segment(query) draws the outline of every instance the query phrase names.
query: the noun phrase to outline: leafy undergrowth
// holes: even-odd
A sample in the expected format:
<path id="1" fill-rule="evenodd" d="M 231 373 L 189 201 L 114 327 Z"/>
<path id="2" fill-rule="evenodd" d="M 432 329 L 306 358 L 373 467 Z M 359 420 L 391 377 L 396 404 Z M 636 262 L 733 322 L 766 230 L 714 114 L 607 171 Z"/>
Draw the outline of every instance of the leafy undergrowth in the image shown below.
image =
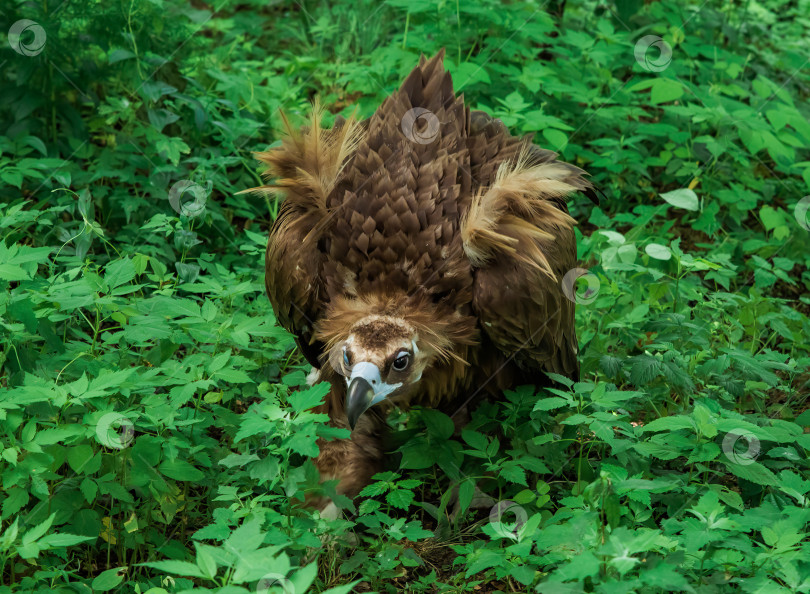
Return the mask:
<path id="1" fill-rule="evenodd" d="M 1 55 L 4 83 L 0 96 L 0 410 L 0 592 L 396 592 L 810 592 L 810 411 L 810 271 L 810 151 L 807 1 L 741 3 L 562 3 L 541 7 L 521 2 L 248 2 L 238 5 L 149 1 L 113 4 L 47 1 L 6 11 L 42 26 L 46 40 L 38 52 L 32 37 L 8 38 Z M 577 197 L 572 203 L 584 276 L 577 316 L 583 381 L 540 392 L 525 386 L 479 406 L 459 436 L 448 416 L 429 409 L 393 414 L 390 466 L 342 518 L 327 522 L 298 503 L 319 486 L 311 461 L 317 437 L 344 437 L 311 410 L 326 394 L 326 385 L 306 387 L 303 363 L 263 295 L 262 262 L 266 233 L 279 204 L 237 192 L 260 181 L 253 157 L 277 136 L 280 106 L 299 122 L 312 96 L 346 115 L 355 103 L 366 116 L 417 61 L 441 48 L 466 100 L 590 171 L 605 195 L 598 208 Z M 644 35 L 660 36 L 672 52 L 636 55 Z"/>

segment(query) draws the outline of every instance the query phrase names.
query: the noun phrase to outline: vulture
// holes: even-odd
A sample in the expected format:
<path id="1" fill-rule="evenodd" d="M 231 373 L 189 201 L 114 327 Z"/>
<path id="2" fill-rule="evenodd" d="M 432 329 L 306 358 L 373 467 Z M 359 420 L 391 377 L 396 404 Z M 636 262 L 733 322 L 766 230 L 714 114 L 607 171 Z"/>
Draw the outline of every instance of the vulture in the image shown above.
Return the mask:
<path id="1" fill-rule="evenodd" d="M 337 492 L 354 498 L 383 467 L 386 414 L 393 407 L 432 407 L 453 415 L 484 395 L 497 397 L 505 389 L 526 384 L 548 384 L 547 372 L 577 379 L 579 374 L 573 300 L 560 283 L 576 267 L 575 222 L 566 209 L 566 197 L 578 191 L 596 201 L 595 189 L 581 168 L 557 160 L 557 153 L 534 146 L 530 138 L 511 135 L 502 122 L 465 105 L 463 95 L 455 96 L 450 73 L 443 68 L 443 50 L 429 60 L 423 56 L 398 89 L 366 120 L 337 118 L 333 128 L 322 127 L 322 110 L 316 103 L 307 125 L 296 129 L 282 113 L 285 133 L 279 146 L 257 154 L 271 182 L 252 190 L 283 193 L 284 199 L 270 233 L 266 254 L 266 290 L 279 323 L 295 336 L 298 347 L 313 368 L 309 382 L 327 381 L 332 387 L 319 411 L 328 415 L 332 426 L 351 429 L 350 438 L 322 442 L 315 462 L 323 481 L 337 479 Z M 332 500 L 321 495 L 306 503 L 323 510 Z"/>

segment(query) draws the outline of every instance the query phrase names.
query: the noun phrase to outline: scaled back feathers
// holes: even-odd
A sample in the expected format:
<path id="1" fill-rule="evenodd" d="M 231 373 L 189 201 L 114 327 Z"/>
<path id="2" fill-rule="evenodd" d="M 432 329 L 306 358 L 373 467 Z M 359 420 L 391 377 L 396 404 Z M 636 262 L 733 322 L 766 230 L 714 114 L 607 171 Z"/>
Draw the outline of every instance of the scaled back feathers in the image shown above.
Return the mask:
<path id="1" fill-rule="evenodd" d="M 326 130 L 321 125 L 322 109 L 316 104 L 307 127 L 296 130 L 285 117 L 282 144 L 258 155 L 274 181 L 254 190 L 283 192 L 285 199 L 271 234 L 267 252 L 267 290 L 280 323 L 293 332 L 312 365 L 321 366 L 324 355 L 359 315 L 380 313 L 393 298 L 404 316 L 422 315 L 423 335 L 443 361 L 489 339 L 491 356 L 512 360 L 523 368 L 534 367 L 569 375 L 578 373 L 572 303 L 563 296 L 559 281 L 577 262 L 572 219 L 564 203 L 569 194 L 580 191 L 595 200 L 594 189 L 580 168 L 557 160 L 556 154 L 510 134 L 502 123 L 482 112 L 472 112 L 455 93 L 441 53 L 429 59 L 422 58 L 397 91 L 385 99 L 372 116 L 363 122 L 351 117 Z"/>

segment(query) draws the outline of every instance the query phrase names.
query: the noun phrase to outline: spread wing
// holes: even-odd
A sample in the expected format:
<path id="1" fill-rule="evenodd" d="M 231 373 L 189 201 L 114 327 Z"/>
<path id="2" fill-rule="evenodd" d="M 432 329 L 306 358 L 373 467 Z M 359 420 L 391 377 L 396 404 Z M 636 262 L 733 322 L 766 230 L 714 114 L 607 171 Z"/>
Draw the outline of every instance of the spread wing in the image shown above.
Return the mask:
<path id="1" fill-rule="evenodd" d="M 327 300 L 322 271 L 326 255 L 318 244 L 317 231 L 329 217 L 328 198 L 340 178 L 343 168 L 352 155 L 364 133 L 364 126 L 353 118 L 338 121 L 332 129 L 323 129 L 320 124 L 322 112 L 316 104 L 309 126 L 299 130 L 294 128 L 285 120 L 286 134 L 281 146 L 258 154 L 259 160 L 270 166 L 265 175 L 277 178 L 273 183 L 253 190 L 274 192 L 281 191 L 286 197 L 270 233 L 265 260 L 266 271 L 265 280 L 266 290 L 280 324 L 294 335 L 301 350 L 312 366 L 320 367 L 319 357 L 323 346 L 313 342 L 314 323 L 323 315 Z"/>
<path id="2" fill-rule="evenodd" d="M 475 268 L 473 306 L 483 330 L 499 350 L 525 370 L 538 369 L 578 379 L 577 342 L 574 323 L 574 304 L 563 292 L 561 283 L 567 272 L 576 267 L 575 221 L 569 215 L 564 201 L 568 194 L 580 190 L 595 199 L 594 191 L 581 169 L 556 160 L 556 154 L 509 135 L 502 123 L 479 112 L 471 114 L 471 159 L 474 179 L 483 180 L 462 223 L 462 238 L 465 252 Z"/>
<path id="3" fill-rule="evenodd" d="M 323 286 L 320 275 L 323 257 L 319 250 L 301 249 L 313 224 L 307 216 L 302 216 L 291 203 L 285 202 L 281 207 L 279 214 L 271 230 L 266 252 L 265 265 L 265 287 L 279 324 L 294 335 L 299 348 L 311 365 L 319 367 L 318 356 L 321 351 L 318 345 L 312 343 L 313 326 L 323 307 Z"/>
<path id="4" fill-rule="evenodd" d="M 288 125 L 282 146 L 258 155 L 260 160 L 270 165 L 269 174 L 279 179 L 262 190 L 281 189 L 286 196 L 280 215 L 271 232 L 266 258 L 266 289 L 280 323 L 298 337 L 299 347 L 316 368 L 325 345 L 313 340 L 315 323 L 320 328 L 339 297 L 389 293 L 396 290 L 412 295 L 417 292 L 429 293 L 432 299 L 469 303 L 472 281 L 458 236 L 459 214 L 471 194 L 469 167 L 465 167 L 467 111 L 461 98 L 454 96 L 451 77 L 442 67 L 443 51 L 428 61 L 424 56 L 396 93 L 388 97 L 367 121 L 340 121 L 330 130 L 321 129 L 317 107 L 308 128 L 298 131 Z"/>

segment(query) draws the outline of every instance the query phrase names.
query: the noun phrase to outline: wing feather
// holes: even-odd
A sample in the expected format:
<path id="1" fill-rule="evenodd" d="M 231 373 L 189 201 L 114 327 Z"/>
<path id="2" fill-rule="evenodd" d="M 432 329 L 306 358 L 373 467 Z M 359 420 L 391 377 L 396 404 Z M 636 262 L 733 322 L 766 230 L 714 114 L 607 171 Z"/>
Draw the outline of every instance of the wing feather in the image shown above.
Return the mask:
<path id="1" fill-rule="evenodd" d="M 575 304 L 566 297 L 560 284 L 565 274 L 576 266 L 575 220 L 568 214 L 565 197 L 576 191 L 590 192 L 592 188 L 580 169 L 556 160 L 555 154 L 508 135 L 506 128 L 487 117 L 473 114 L 473 146 L 480 149 L 472 155 L 480 162 L 486 159 L 490 168 L 490 183 L 480 185 L 461 223 L 461 235 L 464 251 L 474 268 L 473 308 L 478 316 L 483 330 L 501 353 L 525 370 L 540 369 L 574 378 L 579 376 L 574 315 Z M 493 146 L 500 149 L 492 155 Z M 479 166 L 479 172 L 485 171 L 485 166 Z"/>
<path id="2" fill-rule="evenodd" d="M 320 367 L 319 355 L 323 352 L 322 345 L 313 342 L 314 323 L 325 311 L 326 293 L 322 275 L 325 255 L 318 242 L 319 232 L 330 216 L 329 197 L 340 180 L 347 162 L 351 159 L 365 133 L 365 126 L 353 117 L 346 120 L 339 120 L 332 129 L 321 128 L 322 109 L 315 104 L 308 127 L 295 129 L 283 115 L 286 132 L 279 147 L 258 154 L 258 159 L 270 166 L 264 175 L 276 178 L 274 182 L 251 190 L 263 192 L 281 192 L 285 197 L 278 216 L 271 230 L 265 258 L 265 284 L 267 293 L 280 324 L 294 335 L 300 348 L 309 362 L 316 367 Z"/>

